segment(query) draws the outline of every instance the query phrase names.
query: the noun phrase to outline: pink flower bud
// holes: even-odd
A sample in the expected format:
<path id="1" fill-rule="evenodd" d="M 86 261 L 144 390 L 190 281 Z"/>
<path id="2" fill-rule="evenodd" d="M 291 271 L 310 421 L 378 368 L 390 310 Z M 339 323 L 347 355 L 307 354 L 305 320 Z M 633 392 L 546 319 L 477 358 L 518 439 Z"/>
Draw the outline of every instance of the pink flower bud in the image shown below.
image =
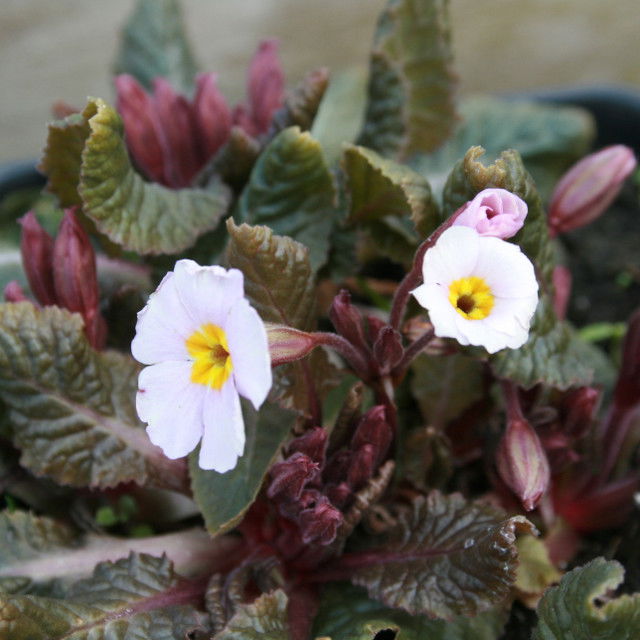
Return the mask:
<path id="1" fill-rule="evenodd" d="M 402 358 L 404 350 L 400 333 L 389 326 L 385 326 L 379 333 L 374 343 L 373 348 L 374 356 L 378 364 L 384 372 L 390 371 Z"/>
<path id="2" fill-rule="evenodd" d="M 460 210 L 456 212 L 452 225 L 460 225 L 473 228 L 482 236 L 491 236 L 506 239 L 515 235 L 522 227 L 528 211 L 527 204 L 518 196 L 506 190 L 497 188 L 489 188 L 480 192 Z"/>
<path id="3" fill-rule="evenodd" d="M 312 334 L 287 326 L 265 323 L 271 360 L 271 364 L 273 367 L 292 362 L 305 356 L 314 349 L 317 343 Z"/>
<path id="4" fill-rule="evenodd" d="M 196 93 L 193 105 L 193 114 L 201 143 L 205 161 L 215 154 L 228 139 L 230 135 L 232 122 L 231 117 L 231 112 L 226 100 L 217 86 L 217 78 L 215 73 L 200 73 L 196 79 Z"/>
<path id="5" fill-rule="evenodd" d="M 339 527 L 343 520 L 343 516 L 341 512 L 332 505 L 325 496 L 319 496 L 317 501 L 311 506 L 302 510 L 298 517 L 298 521 L 301 531 L 303 543 L 307 544 L 314 542 L 321 545 L 327 545 L 334 541 Z"/>
<path id="6" fill-rule="evenodd" d="M 283 499 L 289 501 L 295 501 L 299 499 L 301 495 L 305 484 L 313 478 L 319 472 L 319 465 L 315 463 L 307 456 L 301 453 L 295 453 L 286 460 L 273 465 L 270 471 L 271 483 L 267 491 L 267 495 L 271 498 Z"/>
<path id="7" fill-rule="evenodd" d="M 267 132 L 274 112 L 281 107 L 284 101 L 284 74 L 278 56 L 278 42 L 274 40 L 267 40 L 260 43 L 259 47 L 250 64 L 249 70 L 248 87 L 249 106 L 253 125 L 253 131 L 247 131 L 252 135 L 259 135 Z"/>
<path id="8" fill-rule="evenodd" d="M 38 302 L 43 305 L 55 305 L 57 301 L 53 276 L 53 239 L 39 224 L 34 213 L 30 211 L 18 220 L 22 226 L 21 241 L 21 251 L 23 266 L 32 292 Z"/>
<path id="9" fill-rule="evenodd" d="M 393 433 L 391 428 L 387 421 L 385 405 L 376 405 L 366 412 L 360 420 L 357 427 L 352 440 L 352 449 L 356 450 L 367 444 L 372 445 L 375 452 L 375 463 L 378 464 L 384 459 L 393 438 Z"/>
<path id="10" fill-rule="evenodd" d="M 598 152 L 590 154 L 574 165 L 559 181 L 551 197 L 548 220 L 550 232 L 554 235 L 575 229 L 590 223 L 603 213 L 613 201 L 621 190 L 623 182 L 635 168 L 637 163 L 632 150 L 624 145 L 614 145 L 603 149 Z"/>
<path id="11" fill-rule="evenodd" d="M 116 77 L 115 84 L 117 95 L 116 106 L 124 124 L 127 146 L 136 165 L 149 178 L 159 183 L 166 184 L 164 159 L 166 154 L 166 145 L 162 140 L 162 125 L 159 121 L 154 100 L 132 76 L 125 74 Z"/>
<path id="12" fill-rule="evenodd" d="M 350 486 L 355 490 L 363 486 L 374 474 L 376 467 L 376 451 L 374 446 L 370 444 L 366 444 L 355 451 L 348 470 L 347 479 Z"/>
<path id="13" fill-rule="evenodd" d="M 338 484 L 330 484 L 325 487 L 325 492 L 330 502 L 338 508 L 344 507 L 349 501 L 353 495 L 353 491 L 347 482 L 342 482 Z"/>
<path id="14" fill-rule="evenodd" d="M 534 509 L 549 485 L 550 477 L 549 464 L 543 446 L 536 432 L 526 420 L 518 418 L 513 418 L 508 421 L 506 430 L 499 444 L 496 454 L 496 460 L 498 471 L 502 479 L 507 485 L 520 499 L 525 509 L 530 510 Z"/>
<path id="15" fill-rule="evenodd" d="M 366 320 L 369 339 L 370 344 L 374 344 L 377 339 L 379 334 L 388 324 L 379 318 L 375 316 L 367 316 Z"/>
<path id="16" fill-rule="evenodd" d="M 294 439 L 288 446 L 288 451 L 290 455 L 296 452 L 304 454 L 316 463 L 323 463 L 328 437 L 327 431 L 321 427 L 314 427 L 299 437 Z"/>
<path id="17" fill-rule="evenodd" d="M 6 302 L 12 302 L 10 303 L 26 301 L 28 300 L 22 288 L 16 280 L 8 282 L 4 289 L 4 298 Z"/>
<path id="18" fill-rule="evenodd" d="M 72 311 L 80 313 L 84 319 L 87 338 L 95 348 L 101 348 L 104 342 L 106 327 L 99 311 L 99 292 L 97 278 L 95 253 L 87 234 L 78 221 L 72 209 L 66 209 L 53 248 L 53 273 L 56 296 L 59 304 Z"/>
<path id="19" fill-rule="evenodd" d="M 358 309 L 351 304 L 351 297 L 348 291 L 343 289 L 335 297 L 329 311 L 329 317 L 337 332 L 358 348 L 366 348 L 366 341 L 362 323 L 363 319 L 361 314 Z"/>

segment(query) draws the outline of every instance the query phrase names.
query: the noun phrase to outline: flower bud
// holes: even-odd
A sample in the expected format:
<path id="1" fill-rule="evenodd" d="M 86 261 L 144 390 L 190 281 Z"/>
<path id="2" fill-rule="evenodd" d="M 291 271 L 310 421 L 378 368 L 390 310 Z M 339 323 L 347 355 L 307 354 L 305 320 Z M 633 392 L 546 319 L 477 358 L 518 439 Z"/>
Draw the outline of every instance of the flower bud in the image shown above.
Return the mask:
<path id="1" fill-rule="evenodd" d="M 312 334 L 287 326 L 265 323 L 266 328 L 272 367 L 295 361 L 305 356 L 314 349 L 317 343 Z"/>
<path id="2" fill-rule="evenodd" d="M 330 502 L 338 508 L 343 508 L 349 501 L 353 495 L 353 491 L 347 482 L 342 482 L 338 484 L 330 484 L 325 487 L 325 492 Z"/>
<path id="3" fill-rule="evenodd" d="M 314 505 L 304 509 L 298 515 L 298 521 L 300 528 L 303 542 L 307 544 L 314 542 L 321 545 L 327 545 L 334 541 L 339 527 L 343 520 L 343 516 L 341 512 L 332 505 L 325 496 L 320 495 Z"/>
<path id="4" fill-rule="evenodd" d="M 299 437 L 294 439 L 289 445 L 288 450 L 290 455 L 296 452 L 304 454 L 316 463 L 322 463 L 324 459 L 328 436 L 327 431 L 321 427 L 314 427 Z"/>
<path id="5" fill-rule="evenodd" d="M 372 445 L 375 452 L 375 461 L 377 465 L 384 459 L 393 438 L 393 433 L 391 428 L 387 421 L 385 405 L 378 405 L 373 407 L 364 414 L 360 420 L 357 427 L 352 440 L 352 449 L 356 450 L 367 444 Z"/>
<path id="6" fill-rule="evenodd" d="M 350 486 L 355 490 L 360 489 L 373 475 L 376 468 L 376 452 L 374 446 L 370 444 L 366 444 L 355 451 L 348 469 L 347 480 Z"/>
<path id="7" fill-rule="evenodd" d="M 193 114 L 201 143 L 205 161 L 215 154 L 218 150 L 229 138 L 231 131 L 231 112 L 226 100 L 217 86 L 217 78 L 215 73 L 202 73 L 197 75 L 196 82 L 196 93 L 193 105 Z"/>
<path id="8" fill-rule="evenodd" d="M 347 476 L 348 470 L 351 464 L 352 456 L 352 452 L 347 450 L 339 450 L 330 457 L 323 472 L 323 479 L 328 483 L 338 483 L 344 480 Z"/>
<path id="9" fill-rule="evenodd" d="M 581 227 L 593 221 L 604 212 L 617 196 L 624 181 L 635 168 L 637 163 L 632 150 L 624 145 L 614 145 L 603 149 L 598 152 L 590 154 L 574 165 L 559 181 L 551 197 L 548 222 L 551 234 L 555 235 Z"/>
<path id="10" fill-rule="evenodd" d="M 6 302 L 10 302 L 12 303 L 26 301 L 28 300 L 22 288 L 16 280 L 8 282 L 4 289 L 4 298 Z"/>
<path id="11" fill-rule="evenodd" d="M 367 349 L 367 344 L 363 328 L 363 319 L 359 310 L 351 304 L 351 297 L 348 291 L 343 289 L 335 297 L 329 311 L 329 317 L 337 332 L 353 344 L 356 348 Z"/>
<path id="12" fill-rule="evenodd" d="M 281 462 L 274 464 L 270 471 L 271 483 L 267 491 L 268 498 L 276 498 L 291 501 L 295 501 L 299 499 L 301 495 L 305 484 L 313 478 L 318 473 L 319 465 L 315 463 L 307 456 L 301 453 L 294 453 L 291 457 Z"/>
<path id="13" fill-rule="evenodd" d="M 249 71 L 248 86 L 249 108 L 251 115 L 253 130 L 247 132 L 253 135 L 259 135 L 267 132 L 274 112 L 281 107 L 284 101 L 284 74 L 278 56 L 278 42 L 274 40 L 264 40 L 260 45 L 250 64 Z"/>
<path id="14" fill-rule="evenodd" d="M 53 273 L 56 296 L 59 304 L 72 311 L 80 313 L 84 319 L 87 338 L 95 348 L 100 348 L 104 342 L 106 327 L 99 311 L 99 292 L 97 278 L 95 253 L 87 234 L 78 221 L 72 209 L 66 209 L 53 248 Z"/>
<path id="15" fill-rule="evenodd" d="M 387 327 L 389 325 L 379 318 L 375 316 L 367 316 L 366 320 L 369 339 L 370 344 L 374 344 L 383 328 Z"/>
<path id="16" fill-rule="evenodd" d="M 385 326 L 378 334 L 373 346 L 373 351 L 376 361 L 383 371 L 388 372 L 401 360 L 404 350 L 400 333 L 389 326 Z"/>
<path id="17" fill-rule="evenodd" d="M 21 251 L 23 266 L 32 292 L 38 302 L 43 305 L 55 305 L 57 301 L 54 284 L 53 267 L 53 239 L 39 224 L 34 213 L 30 211 L 18 220 L 22 226 L 21 241 Z"/>
<path id="18" fill-rule="evenodd" d="M 525 509 L 530 510 L 534 509 L 549 485 L 550 475 L 549 464 L 542 444 L 536 432 L 527 421 L 521 418 L 511 418 L 508 422 L 506 430 L 499 444 L 496 454 L 496 460 L 498 471 L 502 479 L 520 499 Z"/>
<path id="19" fill-rule="evenodd" d="M 461 210 L 456 211 L 452 225 L 460 225 L 473 228 L 482 236 L 491 236 L 506 239 L 515 235 L 522 227 L 528 211 L 527 204 L 518 196 L 504 189 L 496 188 L 488 188 L 478 193 L 473 200 L 466 203 Z"/>

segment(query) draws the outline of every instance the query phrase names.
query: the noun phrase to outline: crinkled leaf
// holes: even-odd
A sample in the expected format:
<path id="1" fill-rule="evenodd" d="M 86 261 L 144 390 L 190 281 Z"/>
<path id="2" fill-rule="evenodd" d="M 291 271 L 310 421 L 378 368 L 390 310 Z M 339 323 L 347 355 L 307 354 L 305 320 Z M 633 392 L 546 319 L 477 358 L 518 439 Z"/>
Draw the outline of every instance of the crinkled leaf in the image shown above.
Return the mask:
<path id="1" fill-rule="evenodd" d="M 519 594 L 520 599 L 533 608 L 544 591 L 561 578 L 562 574 L 551 562 L 548 549 L 544 541 L 539 538 L 529 535 L 518 538 L 517 542 L 519 562 L 515 587 Z"/>
<path id="2" fill-rule="evenodd" d="M 269 593 L 263 594 L 252 603 L 241 605 L 223 630 L 214 636 L 213 640 L 290 640 L 290 635 L 288 630 L 287 615 L 287 597 L 283 590 L 279 589 Z"/>
<path id="3" fill-rule="evenodd" d="M 469 148 L 476 145 L 484 147 L 490 157 L 496 157 L 505 149 L 514 149 L 520 153 L 542 196 L 546 199 L 557 181 L 564 171 L 588 151 L 595 132 L 594 122 L 588 112 L 575 108 L 503 100 L 496 98 L 474 97 L 461 102 L 460 110 L 461 120 L 452 137 L 433 154 L 417 156 L 411 160 L 414 168 L 427 176 L 435 191 L 440 191 L 452 166 L 463 157 Z"/>
<path id="4" fill-rule="evenodd" d="M 90 128 L 86 118 L 82 113 L 73 114 L 62 120 L 55 121 L 49 124 L 47 140 L 42 159 L 37 169 L 48 177 L 47 189 L 58 197 L 61 206 L 68 207 L 82 203 L 78 192 L 83 148 L 90 133 Z"/>
<path id="5" fill-rule="evenodd" d="M 317 318 L 314 277 L 310 266 L 308 249 L 291 238 L 276 235 L 266 226 L 235 225 L 231 219 L 226 224 L 230 236 L 227 258 L 229 265 L 243 271 L 245 281 L 245 293 L 264 321 L 285 325 L 306 331 L 313 331 L 316 327 Z M 277 368 L 274 372 L 274 391 L 283 405 L 306 410 L 308 401 L 310 380 L 314 381 L 318 391 L 323 395 L 323 389 L 332 386 L 335 372 L 323 350 L 317 348 L 307 359 Z"/>
<path id="6" fill-rule="evenodd" d="M 597 348 L 580 340 L 573 329 L 567 322 L 558 320 L 546 296 L 542 296 L 534 316 L 528 341 L 518 350 L 504 349 L 491 357 L 491 366 L 496 376 L 512 380 L 525 388 L 530 388 L 540 383 L 561 389 L 590 384 L 594 377 L 594 371 L 602 369 L 604 356 Z"/>
<path id="7" fill-rule="evenodd" d="M 241 220 L 253 224 L 266 224 L 277 233 L 288 236 L 308 247 L 310 264 L 314 272 L 326 262 L 329 248 L 329 239 L 336 217 L 334 201 L 336 194 L 332 178 L 318 142 L 307 132 L 301 132 L 299 127 L 290 127 L 277 135 L 260 156 L 254 167 L 248 184 L 241 196 L 238 209 Z"/>
<path id="8" fill-rule="evenodd" d="M 127 73 L 133 75 L 146 89 L 152 89 L 152 80 L 159 76 L 166 77 L 176 89 L 188 94 L 192 91 L 196 67 L 185 31 L 179 0 L 137 0 L 135 9 L 125 26 L 115 66 L 115 73 Z"/>
<path id="9" fill-rule="evenodd" d="M 350 222 L 355 224 L 381 220 L 388 216 L 411 217 L 420 238 L 427 237 L 438 225 L 440 221 L 438 206 L 432 196 L 430 187 L 425 178 L 408 167 L 382 157 L 374 151 L 361 147 L 350 145 L 345 149 L 343 160 L 343 169 L 346 174 L 350 199 Z"/>
<path id="10" fill-rule="evenodd" d="M 150 483 L 175 489 L 184 488 L 185 468 L 180 462 L 168 460 L 158 447 L 151 444 L 135 412 L 135 395 L 139 367 L 131 358 L 115 352 L 100 353 L 93 350 L 84 336 L 81 316 L 54 307 L 36 308 L 30 302 L 0 305 L 0 396 L 8 406 L 14 444 L 22 451 L 21 464 L 37 475 L 49 475 L 59 483 L 82 487 L 109 487 L 124 482 Z"/>
<path id="11" fill-rule="evenodd" d="M 449 136 L 456 119 L 454 104 L 455 75 L 452 69 L 452 57 L 447 0 L 389 0 L 378 22 L 371 56 L 367 106 L 364 125 L 358 142 L 383 154 L 405 157 L 418 152 L 428 152 L 434 150 Z"/>
<path id="12" fill-rule="evenodd" d="M 434 491 L 427 496 L 415 499 L 411 507 L 399 513 L 397 526 L 381 539 L 369 542 L 365 550 L 341 558 L 342 565 L 353 569 L 351 581 L 355 584 L 366 587 L 371 597 L 381 601 L 388 606 L 403 609 L 412 614 L 423 614 L 447 619 L 457 615 L 472 616 L 489 609 L 506 598 L 515 580 L 517 563 L 516 532 L 533 532 L 533 527 L 522 515 L 504 519 L 503 515 L 487 505 L 467 502 L 458 494 L 446 496 Z"/>
<path id="13" fill-rule="evenodd" d="M 369 599 L 363 589 L 347 584 L 338 584 L 330 587 L 325 590 L 314 626 L 314 637 L 327 637 L 334 640 L 414 640 L 497 640 L 501 633 L 506 619 L 506 612 L 499 609 L 490 610 L 473 617 L 456 617 L 449 621 L 434 620 L 424 616 L 413 616 L 403 611 L 386 607 L 375 600 Z"/>
<path id="14" fill-rule="evenodd" d="M 413 376 L 411 382 L 411 390 L 428 424 L 438 427 L 442 427 L 462 413 L 470 405 L 483 397 L 483 374 L 481 362 L 461 353 L 440 357 L 428 357 L 423 355 L 415 360 L 412 365 Z"/>
<path id="15" fill-rule="evenodd" d="M 260 489 L 264 478 L 281 445 L 293 427 L 296 417 L 294 413 L 269 403 L 262 406 L 259 412 L 252 408 L 246 401 L 242 403 L 246 437 L 245 450 L 234 469 L 222 474 L 216 471 L 201 469 L 198 464 L 199 449 L 193 452 L 189 458 L 193 495 L 203 515 L 207 529 L 214 536 L 232 528 L 236 525 L 253 502 Z"/>
<path id="16" fill-rule="evenodd" d="M 151 640 L 183 640 L 187 631 L 202 626 L 207 619 L 195 608 L 202 597 L 203 585 L 185 580 L 175 573 L 169 559 L 133 554 L 114 563 L 106 562 L 97 565 L 92 577 L 75 583 L 61 599 L 27 595 L 23 596 L 0 595 L 0 637 L 15 640 L 61 640 L 69 638 L 76 640 L 91 640 L 95 638 Z"/>
<path id="17" fill-rule="evenodd" d="M 115 109 L 99 99 L 91 99 L 83 114 L 92 130 L 83 149 L 80 182 L 78 188 L 86 215 L 94 221 L 99 231 L 125 249 L 144 254 L 175 254 L 191 246 L 202 233 L 215 228 L 227 209 L 230 199 L 230 190 L 219 181 L 212 180 L 206 189 L 188 189 L 172 190 L 158 184 L 145 182 L 134 170 L 131 164 L 124 139 L 123 124 Z"/>
<path id="18" fill-rule="evenodd" d="M 576 568 L 565 575 L 558 586 L 548 590 L 540 601 L 537 611 L 539 622 L 532 636 L 533 640 L 632 640 L 637 639 L 640 626 L 640 594 L 624 595 L 612 598 L 610 593 L 622 583 L 624 576 L 624 569 L 618 562 L 597 558 L 583 566 Z"/>

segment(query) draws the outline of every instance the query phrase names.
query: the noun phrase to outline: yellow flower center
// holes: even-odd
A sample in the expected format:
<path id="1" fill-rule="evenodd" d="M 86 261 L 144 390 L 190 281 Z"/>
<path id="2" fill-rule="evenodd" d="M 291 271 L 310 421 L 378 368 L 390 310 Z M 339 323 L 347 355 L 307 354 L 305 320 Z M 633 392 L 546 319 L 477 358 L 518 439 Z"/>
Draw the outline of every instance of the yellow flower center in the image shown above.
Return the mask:
<path id="1" fill-rule="evenodd" d="M 194 359 L 191 376 L 191 381 L 196 383 L 205 385 L 217 390 L 221 388 L 229 377 L 233 369 L 231 357 L 229 353 L 226 332 L 218 326 L 209 323 L 202 326 L 186 340 L 186 346 L 189 353 Z"/>
<path id="2" fill-rule="evenodd" d="M 489 286 L 483 278 L 476 276 L 468 276 L 454 281 L 450 284 L 449 291 L 449 300 L 459 314 L 467 319 L 474 320 L 484 319 L 489 315 L 494 304 L 494 297 Z"/>

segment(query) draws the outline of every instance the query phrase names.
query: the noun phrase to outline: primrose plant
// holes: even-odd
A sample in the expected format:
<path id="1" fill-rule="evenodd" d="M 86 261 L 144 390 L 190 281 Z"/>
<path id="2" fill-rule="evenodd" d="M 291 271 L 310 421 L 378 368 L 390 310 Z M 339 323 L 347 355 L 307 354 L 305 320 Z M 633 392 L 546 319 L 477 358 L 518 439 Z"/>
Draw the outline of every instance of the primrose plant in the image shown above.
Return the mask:
<path id="1" fill-rule="evenodd" d="M 115 102 L 91 97 L 82 110 L 58 105 L 39 168 L 48 180 L 46 190 L 20 218 L 21 277 L 6 278 L 0 314 L 0 475 L 4 509 L 0 514 L 0 639 L 276 640 L 507 639 L 636 639 L 640 625 L 637 537 L 638 446 L 640 394 L 640 311 L 607 343 L 586 340 L 594 328 L 571 325 L 571 254 L 577 228 L 593 222 L 614 202 L 637 165 L 632 150 L 621 144 L 588 154 L 594 125 L 584 111 L 483 98 L 457 102 L 446 1 L 388 0 L 375 31 L 367 86 L 320 68 L 287 87 L 274 40 L 264 40 L 249 65 L 246 102 L 232 108 L 217 86 L 216 73 L 197 73 L 175 0 L 140 0 L 124 31 L 114 82 Z M 626 577 L 627 594 L 612 594 Z"/>

